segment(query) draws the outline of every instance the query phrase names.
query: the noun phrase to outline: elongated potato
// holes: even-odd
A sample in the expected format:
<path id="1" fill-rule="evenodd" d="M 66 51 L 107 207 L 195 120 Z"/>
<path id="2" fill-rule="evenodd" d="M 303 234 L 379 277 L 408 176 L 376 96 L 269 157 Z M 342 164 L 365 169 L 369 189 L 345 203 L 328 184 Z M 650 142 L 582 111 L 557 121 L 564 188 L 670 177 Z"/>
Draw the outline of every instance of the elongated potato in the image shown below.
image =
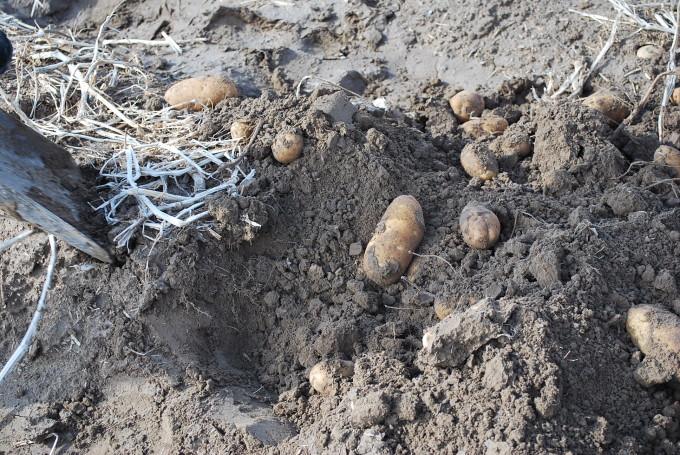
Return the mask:
<path id="1" fill-rule="evenodd" d="M 459 218 L 459 222 L 464 241 L 472 248 L 483 249 L 491 249 L 497 242 L 500 235 L 501 226 L 498 217 L 489 209 L 483 204 L 476 201 L 470 201 L 463 209 Z"/>
<path id="2" fill-rule="evenodd" d="M 191 78 L 177 83 L 171 86 L 165 93 L 165 99 L 168 104 L 172 106 L 177 105 L 177 109 L 187 108 L 194 111 L 201 111 L 205 106 L 212 107 L 226 98 L 237 97 L 239 96 L 238 90 L 235 84 L 230 80 L 223 76 L 205 76 L 201 77 Z M 190 102 L 195 99 L 197 102 Z"/>
<path id="3" fill-rule="evenodd" d="M 477 93 L 472 91 L 464 90 L 453 96 L 449 101 L 449 103 L 457 119 L 462 123 L 469 121 L 473 117 L 479 117 L 485 108 L 485 103 L 483 97 Z"/>
<path id="4" fill-rule="evenodd" d="M 461 125 L 461 128 L 474 138 L 478 138 L 486 136 L 500 136 L 508 127 L 508 122 L 502 117 L 493 116 L 479 119 L 473 119 Z"/>
<path id="5" fill-rule="evenodd" d="M 384 286 L 398 281 L 409 265 L 413 256 L 412 252 L 418 247 L 424 235 L 425 226 L 421 206 L 413 196 L 403 195 L 398 197 L 389 205 L 378 224 L 374 233 L 366 248 L 363 260 L 363 267 L 367 277 L 379 285 Z"/>
<path id="6" fill-rule="evenodd" d="M 609 119 L 611 125 L 615 126 L 619 124 L 629 115 L 630 111 L 629 107 L 625 100 L 615 93 L 610 91 L 599 91 L 585 98 L 582 102 L 587 106 L 600 111 L 606 117 Z"/>
<path id="7" fill-rule="evenodd" d="M 331 394 L 336 388 L 337 382 L 340 378 L 353 376 L 354 372 L 354 365 L 351 361 L 337 360 L 327 360 L 317 363 L 311 370 L 309 376 L 310 383 L 315 390 L 320 393 L 326 395 Z"/>
<path id="8" fill-rule="evenodd" d="M 630 309 L 627 316 L 626 327 L 635 345 L 649 358 L 653 359 L 652 363 L 646 358 L 636 372 L 639 379 L 644 383 L 652 384 L 661 380 L 649 380 L 650 375 L 644 372 L 654 369 L 663 371 L 653 375 L 660 379 L 664 377 L 680 380 L 680 317 L 664 308 L 653 305 L 639 305 Z"/>
<path id="9" fill-rule="evenodd" d="M 304 141 L 303 136 L 294 132 L 282 132 L 277 134 L 272 145 L 272 152 L 275 159 L 282 163 L 290 163 L 299 157 L 302 151 Z"/>
<path id="10" fill-rule="evenodd" d="M 468 175 L 474 178 L 478 178 L 485 181 L 490 180 L 497 176 L 499 169 L 497 159 L 493 153 L 486 144 L 474 142 L 466 145 L 461 153 L 460 159 L 462 167 Z"/>
<path id="11" fill-rule="evenodd" d="M 680 176 L 680 150 L 670 146 L 662 145 L 654 152 L 654 161 L 664 166 L 667 166 L 670 170 L 670 174 L 675 177 Z"/>

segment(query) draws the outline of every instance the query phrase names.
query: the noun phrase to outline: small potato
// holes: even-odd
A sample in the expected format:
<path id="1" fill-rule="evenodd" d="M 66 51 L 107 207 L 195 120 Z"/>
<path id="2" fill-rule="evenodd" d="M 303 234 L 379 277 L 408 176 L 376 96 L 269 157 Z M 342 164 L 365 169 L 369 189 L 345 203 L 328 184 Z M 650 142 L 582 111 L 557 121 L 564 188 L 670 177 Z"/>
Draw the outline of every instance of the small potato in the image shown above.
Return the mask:
<path id="1" fill-rule="evenodd" d="M 585 98 L 582 102 L 587 106 L 599 111 L 610 120 L 610 124 L 614 126 L 619 124 L 629 115 L 630 111 L 627 103 L 619 96 L 616 93 L 608 91 L 599 91 Z"/>
<path id="2" fill-rule="evenodd" d="M 283 132 L 277 134 L 272 145 L 272 152 L 275 159 L 282 163 L 290 163 L 299 157 L 302 151 L 304 139 L 302 135 L 292 132 Z"/>
<path id="3" fill-rule="evenodd" d="M 424 267 L 426 264 L 426 258 L 422 256 L 417 256 L 412 259 L 406 271 L 405 276 L 408 280 L 412 281 L 416 281 L 419 277 L 423 276 L 424 271 L 425 273 Z"/>
<path id="4" fill-rule="evenodd" d="M 464 90 L 453 96 L 449 101 L 449 103 L 457 119 L 462 123 L 469 121 L 473 117 L 479 117 L 485 108 L 485 103 L 482 96 L 475 92 Z"/>
<path id="5" fill-rule="evenodd" d="M 482 203 L 472 201 L 465 206 L 462 211 L 459 218 L 459 222 L 463 237 L 466 244 L 473 248 L 480 249 L 491 249 L 497 242 L 500 235 L 501 226 L 498 217 Z"/>
<path id="6" fill-rule="evenodd" d="M 664 52 L 663 48 L 652 44 L 647 44 L 649 45 L 644 45 L 639 48 L 636 53 L 637 57 L 644 60 L 653 60 L 663 56 Z"/>
<path id="7" fill-rule="evenodd" d="M 482 143 L 470 143 L 464 147 L 460 157 L 461 164 L 468 175 L 474 178 L 478 178 L 485 181 L 490 180 L 497 176 L 499 169 L 496 157 L 486 145 Z"/>
<path id="8" fill-rule="evenodd" d="M 242 121 L 236 121 L 232 123 L 230 128 L 230 132 L 232 139 L 245 139 L 249 138 L 252 133 L 254 129 L 251 123 Z"/>
<path id="9" fill-rule="evenodd" d="M 680 317 L 673 313 L 661 307 L 646 304 L 635 306 L 628 311 L 626 327 L 635 345 L 647 356 L 655 360 L 665 372 L 680 381 Z"/>
<path id="10" fill-rule="evenodd" d="M 671 102 L 672 102 L 677 105 L 680 105 L 680 87 L 678 87 L 673 90 L 673 91 L 670 98 Z"/>
<path id="11" fill-rule="evenodd" d="M 374 233 L 365 250 L 363 261 L 363 267 L 367 277 L 379 285 L 384 286 L 397 282 L 409 265 L 413 256 L 412 252 L 418 247 L 424 235 L 425 225 L 421 206 L 413 196 L 403 195 L 398 197 L 389 205 L 378 224 Z"/>
<path id="12" fill-rule="evenodd" d="M 164 97 L 167 103 L 172 106 L 177 105 L 177 109 L 187 108 L 194 111 L 199 111 L 203 110 L 204 106 L 212 107 L 226 98 L 239 97 L 238 89 L 235 84 L 227 78 L 222 76 L 206 76 L 202 77 L 191 78 L 177 83 L 171 86 L 166 92 Z M 195 99 L 197 102 L 190 102 Z"/>
<path id="13" fill-rule="evenodd" d="M 326 395 L 331 394 L 336 388 L 337 382 L 340 378 L 353 376 L 354 372 L 354 365 L 351 361 L 337 360 L 327 360 L 317 363 L 311 370 L 309 376 L 310 383 L 315 390 L 320 393 Z"/>
<path id="14" fill-rule="evenodd" d="M 523 158 L 529 155 L 533 148 L 529 135 L 525 133 L 514 132 L 516 133 L 504 134 L 498 139 L 500 152 L 504 155 L 513 155 L 519 158 Z"/>
<path id="15" fill-rule="evenodd" d="M 475 139 L 486 136 L 500 136 L 508 127 L 508 123 L 504 118 L 493 116 L 484 118 L 476 119 L 471 120 L 461 125 L 462 129 Z"/>
<path id="16" fill-rule="evenodd" d="M 680 150 L 670 146 L 662 145 L 654 152 L 654 161 L 657 163 L 668 167 L 672 176 L 676 177 L 680 177 Z"/>
<path id="17" fill-rule="evenodd" d="M 480 300 L 472 297 L 467 297 L 459 298 L 455 296 L 450 296 L 446 298 L 439 298 L 435 299 L 434 306 L 434 310 L 437 317 L 441 320 L 445 319 L 453 310 L 455 308 L 460 308 L 467 305 L 473 304 Z"/>

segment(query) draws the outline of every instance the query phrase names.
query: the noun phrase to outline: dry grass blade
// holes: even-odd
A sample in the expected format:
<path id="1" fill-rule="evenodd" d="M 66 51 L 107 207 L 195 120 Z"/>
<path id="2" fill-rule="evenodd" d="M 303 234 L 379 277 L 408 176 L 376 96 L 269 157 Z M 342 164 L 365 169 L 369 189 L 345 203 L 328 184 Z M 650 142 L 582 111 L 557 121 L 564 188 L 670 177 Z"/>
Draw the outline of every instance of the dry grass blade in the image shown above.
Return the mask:
<path id="1" fill-rule="evenodd" d="M 57 257 L 56 242 L 55 237 L 50 234 L 49 239 L 51 253 L 45 280 L 36 310 L 29 326 L 20 344 L 0 372 L 0 384 L 10 374 L 28 351 L 35 335 L 44 310 L 45 309 L 47 294 L 51 284 Z"/>
<path id="2" fill-rule="evenodd" d="M 138 233 L 153 229 L 158 239 L 177 227 L 188 226 L 210 215 L 203 207 L 207 197 L 216 193 L 237 194 L 241 184 L 254 177 L 254 171 L 247 170 L 238 140 L 216 138 L 200 139 L 197 125 L 201 123 L 204 113 L 174 110 L 169 107 L 151 112 L 142 105 L 150 97 L 152 85 L 160 82 L 158 77 L 143 67 L 135 56 L 121 45 L 164 45 L 180 54 L 182 45 L 203 40 L 176 40 L 165 33 L 161 42 L 124 39 L 103 39 L 115 14 L 115 8 L 100 27 L 94 42 L 79 39 L 77 35 L 26 24 L 9 15 L 0 13 L 0 25 L 13 43 L 15 50 L 14 67 L 16 74 L 12 89 L 0 90 L 0 99 L 28 125 L 64 146 L 74 154 L 88 159 L 99 168 L 103 181 L 99 187 L 109 195 L 94 208 L 104 211 L 107 222 L 112 225 L 118 246 L 123 246 Z M 216 170 L 230 169 L 226 176 Z"/>

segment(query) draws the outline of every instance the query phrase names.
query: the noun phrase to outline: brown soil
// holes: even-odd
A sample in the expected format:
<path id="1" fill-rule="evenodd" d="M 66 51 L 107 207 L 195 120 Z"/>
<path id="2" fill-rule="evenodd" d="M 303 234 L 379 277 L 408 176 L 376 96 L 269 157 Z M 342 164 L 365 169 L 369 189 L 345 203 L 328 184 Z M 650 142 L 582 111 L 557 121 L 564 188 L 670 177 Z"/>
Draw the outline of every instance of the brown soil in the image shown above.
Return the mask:
<path id="1" fill-rule="evenodd" d="M 48 453 L 58 434 L 57 453 L 409 454 L 680 453 L 680 387 L 671 381 L 644 388 L 633 378 L 643 357 L 625 330 L 626 313 L 633 305 L 653 304 L 680 314 L 680 196 L 668 170 L 650 163 L 654 151 L 660 87 L 640 117 L 614 142 L 606 118 L 577 101 L 536 102 L 531 89 L 541 94 L 553 76 L 558 86 L 572 70 L 572 60 L 597 55 L 610 30 L 567 9 L 614 16 L 607 1 L 403 2 L 236 2 L 127 1 L 110 24 L 128 38 L 156 39 L 163 30 L 177 39 L 205 36 L 210 40 L 177 56 L 166 49 L 137 48 L 143 61 L 166 80 L 221 73 L 236 81 L 243 96 L 206 111 L 201 127 L 207 137 L 225 138 L 232 121 L 264 121 L 249 156 L 258 178 L 237 197 L 220 196 L 209 201 L 218 240 L 206 230 L 184 229 L 156 244 L 141 236 L 118 256 L 122 264 L 104 265 L 61 243 L 57 271 L 46 313 L 28 357 L 0 388 L 0 453 Z M 460 150 L 472 141 L 497 149 L 491 138 L 472 139 L 462 132 L 446 100 L 460 88 L 477 89 L 486 97 L 486 115 L 501 115 L 511 124 L 508 133 L 530 135 L 534 152 L 524 159 L 502 156 L 500 175 L 489 183 L 467 177 L 460 164 Z M 382 288 L 367 280 L 361 266 L 363 251 L 387 205 L 400 194 L 412 194 L 423 208 L 427 232 L 404 279 Z M 0 362 L 5 363 L 25 332 L 37 302 L 50 250 L 42 233 L 16 245 L 0 256 Z M 584 95 L 598 88 L 616 89 L 635 101 L 666 62 L 637 60 L 635 50 L 647 41 L 670 47 L 668 35 L 625 32 L 610 51 L 600 74 L 587 83 Z M 462 208 L 473 199 L 486 204 L 501 219 L 501 240 L 490 250 L 472 250 L 463 241 L 458 220 Z M 38 20 L 95 31 L 118 1 L 54 1 Z M 339 82 L 370 100 L 385 96 L 388 111 L 349 103 L 346 95 L 327 85 L 296 98 L 293 85 L 308 73 Z M 337 379 L 327 396 L 310 388 L 308 373 L 322 359 L 352 360 L 355 374 Z M 286 166 L 273 160 L 270 147 L 277 132 L 296 128 L 305 138 L 302 156 Z M 453 349 L 423 350 L 423 334 L 438 323 L 433 306 L 450 306 L 454 313 L 435 328 L 453 339 Z M 670 106 L 667 117 L 669 139 L 680 139 L 680 107 Z M 26 14 L 33 1 L 0 2 L 9 13 Z M 24 228 L 15 221 L 0 222 L 3 241 Z"/>

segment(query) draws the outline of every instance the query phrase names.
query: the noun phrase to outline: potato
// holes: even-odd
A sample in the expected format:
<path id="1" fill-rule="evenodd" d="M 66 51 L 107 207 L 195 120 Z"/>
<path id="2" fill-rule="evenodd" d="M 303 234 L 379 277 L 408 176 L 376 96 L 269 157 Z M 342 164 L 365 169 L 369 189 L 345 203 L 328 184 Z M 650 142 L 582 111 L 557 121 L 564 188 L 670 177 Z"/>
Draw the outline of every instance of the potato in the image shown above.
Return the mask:
<path id="1" fill-rule="evenodd" d="M 678 87 L 673 90 L 673 91 L 670 98 L 671 102 L 672 102 L 677 105 L 680 105 L 680 87 Z"/>
<path id="2" fill-rule="evenodd" d="M 647 44 L 649 45 L 644 45 L 639 48 L 636 53 L 637 57 L 644 60 L 653 60 L 663 56 L 664 52 L 663 48 L 652 44 Z"/>
<path id="3" fill-rule="evenodd" d="M 478 178 L 485 181 L 490 180 L 497 176 L 499 169 L 497 160 L 495 156 L 491 151 L 486 144 L 480 143 L 470 143 L 464 147 L 460 157 L 461 164 L 468 175 L 474 178 Z"/>
<path id="4" fill-rule="evenodd" d="M 379 222 L 374 233 L 365 250 L 363 261 L 363 267 L 367 277 L 379 285 L 384 286 L 398 281 L 409 265 L 413 256 L 412 252 L 418 247 L 424 235 L 425 226 L 421 206 L 413 196 L 403 195 L 396 198 L 387 208 Z"/>
<path id="5" fill-rule="evenodd" d="M 670 146 L 662 145 L 654 152 L 654 161 L 659 164 L 668 167 L 671 175 L 675 177 L 680 177 L 680 150 Z"/>
<path id="6" fill-rule="evenodd" d="M 599 91 L 585 98 L 582 102 L 587 106 L 599 111 L 610 120 L 610 124 L 614 126 L 619 124 L 629 115 L 630 111 L 627 102 L 614 92 L 606 91 Z"/>
<path id="7" fill-rule="evenodd" d="M 673 378 L 680 381 L 680 317 L 673 313 L 661 307 L 646 304 L 633 307 L 628 312 L 626 327 L 634 344 L 647 356 L 636 372 L 636 379 L 644 385 L 650 385 L 667 381 L 663 380 Z M 652 375 L 648 373 L 657 369 Z"/>
<path id="8" fill-rule="evenodd" d="M 497 242 L 500 235 L 501 226 L 498 217 L 489 209 L 483 204 L 476 201 L 471 201 L 463 209 L 459 218 L 459 222 L 463 237 L 466 244 L 473 248 L 480 249 L 491 249 Z"/>
<path id="9" fill-rule="evenodd" d="M 508 123 L 504 118 L 495 116 L 471 120 L 461 125 L 462 129 L 475 139 L 486 136 L 500 136 L 508 127 Z"/>
<path id="10" fill-rule="evenodd" d="M 238 90 L 235 84 L 227 78 L 222 76 L 206 76 L 202 77 L 191 78 L 177 83 L 171 86 L 165 93 L 165 99 L 168 104 L 172 106 L 177 106 L 177 109 L 187 108 L 194 111 L 199 111 L 203 110 L 204 106 L 212 107 L 224 99 L 239 96 Z M 190 102 L 195 99 L 198 102 Z"/>
<path id="11" fill-rule="evenodd" d="M 523 159 L 531 153 L 533 147 L 529 135 L 525 133 L 515 132 L 509 134 L 507 133 L 502 135 L 498 140 L 498 144 L 500 151 L 503 155 L 513 155 Z"/>
<path id="12" fill-rule="evenodd" d="M 473 117 L 479 117 L 485 108 L 485 103 L 483 97 L 475 92 L 464 90 L 453 96 L 449 101 L 449 103 L 457 119 L 462 123 L 469 121 Z"/>
<path id="13" fill-rule="evenodd" d="M 343 377 L 351 377 L 354 373 L 354 365 L 351 361 L 337 360 L 327 360 L 317 363 L 311 370 L 309 376 L 310 383 L 315 390 L 320 393 L 325 395 L 330 394 L 334 391 L 338 380 Z"/>
<path id="14" fill-rule="evenodd" d="M 434 310 L 437 317 L 441 320 L 445 319 L 453 310 L 455 308 L 460 308 L 472 304 L 476 303 L 479 299 L 470 296 L 461 298 L 454 296 L 449 296 L 445 298 L 436 298 L 434 304 Z"/>
<path id="15" fill-rule="evenodd" d="M 232 139 L 247 139 L 253 133 L 254 129 L 251 123 L 242 121 L 236 121 L 232 123 L 230 128 L 230 132 Z"/>
<path id="16" fill-rule="evenodd" d="M 424 266 L 426 263 L 426 258 L 422 256 L 417 256 L 412 259 L 406 271 L 405 276 L 408 280 L 412 281 L 416 281 L 419 277 L 423 276 L 424 271 Z"/>
<path id="17" fill-rule="evenodd" d="M 275 159 L 282 163 L 290 163 L 301 155 L 304 140 L 302 135 L 294 132 L 282 132 L 277 134 L 272 145 L 272 152 Z"/>

